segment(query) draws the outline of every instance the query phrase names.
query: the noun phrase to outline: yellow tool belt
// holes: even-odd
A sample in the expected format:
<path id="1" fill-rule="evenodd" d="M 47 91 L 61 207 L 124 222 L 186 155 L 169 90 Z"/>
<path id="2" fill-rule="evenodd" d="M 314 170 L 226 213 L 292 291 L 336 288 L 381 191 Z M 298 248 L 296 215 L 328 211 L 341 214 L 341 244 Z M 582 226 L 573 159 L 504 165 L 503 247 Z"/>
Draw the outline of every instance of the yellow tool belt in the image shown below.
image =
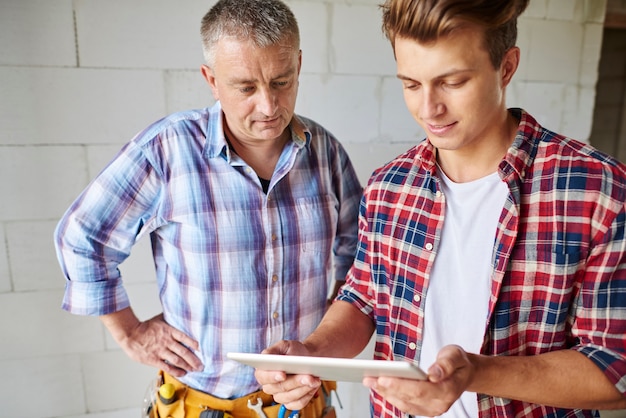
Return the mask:
<path id="1" fill-rule="evenodd" d="M 274 402 L 272 396 L 260 391 L 255 392 L 236 399 L 221 399 L 200 391 L 195 390 L 177 380 L 168 374 L 160 371 L 160 379 L 161 384 L 171 383 L 175 390 L 174 399 L 170 404 L 165 404 L 159 395 L 157 389 L 155 404 L 151 407 L 150 418 L 200 418 L 202 413 L 209 410 L 220 411 L 224 412 L 224 418 L 260 418 L 256 411 L 248 407 L 248 402 L 255 406 L 259 401 L 263 403 L 263 413 L 269 418 L 277 418 L 280 405 Z M 299 411 L 299 418 L 336 418 L 334 407 L 330 406 L 330 397 L 331 391 L 336 390 L 336 381 L 323 381 L 322 386 L 306 407 Z M 210 416 L 205 413 L 203 416 Z"/>

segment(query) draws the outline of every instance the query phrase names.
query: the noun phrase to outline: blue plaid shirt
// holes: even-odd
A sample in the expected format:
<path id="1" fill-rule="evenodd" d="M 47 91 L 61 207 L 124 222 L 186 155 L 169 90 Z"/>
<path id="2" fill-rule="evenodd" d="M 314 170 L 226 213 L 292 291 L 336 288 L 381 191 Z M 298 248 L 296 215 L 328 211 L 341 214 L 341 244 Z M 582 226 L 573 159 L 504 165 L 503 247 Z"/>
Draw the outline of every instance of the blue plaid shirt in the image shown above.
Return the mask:
<path id="1" fill-rule="evenodd" d="M 204 365 L 204 371 L 189 373 L 180 380 L 194 388 L 224 398 L 243 395 L 259 389 L 252 368 L 224 359 L 228 351 L 258 352 L 280 339 L 303 339 L 316 327 L 325 310 L 329 282 L 332 277 L 342 280 L 353 261 L 356 245 L 358 207 L 362 189 L 346 152 L 331 134 L 313 121 L 295 116 L 290 125 L 292 139 L 285 147 L 274 171 L 267 195 L 254 171 L 228 148 L 223 132 L 221 107 L 219 102 L 210 108 L 173 114 L 151 125 L 126 145 L 114 159 L 77 199 L 58 224 L 55 237 L 60 264 L 67 279 L 63 309 L 80 315 L 104 315 L 130 306 L 118 267 L 127 257 L 138 236 L 149 233 L 152 240 L 159 294 L 166 321 L 200 342 L 199 357 Z"/>

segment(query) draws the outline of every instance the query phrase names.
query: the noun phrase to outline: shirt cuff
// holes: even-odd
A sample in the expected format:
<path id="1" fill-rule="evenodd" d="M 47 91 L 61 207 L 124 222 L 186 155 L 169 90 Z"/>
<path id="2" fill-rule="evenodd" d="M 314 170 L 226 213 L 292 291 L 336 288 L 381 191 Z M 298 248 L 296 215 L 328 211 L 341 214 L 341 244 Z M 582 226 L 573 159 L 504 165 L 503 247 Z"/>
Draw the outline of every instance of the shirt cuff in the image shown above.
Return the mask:
<path id="1" fill-rule="evenodd" d="M 122 285 L 121 279 L 115 279 L 102 281 L 92 282 L 67 281 L 62 306 L 63 309 L 73 314 L 99 316 L 116 312 L 130 306 L 128 295 Z"/>

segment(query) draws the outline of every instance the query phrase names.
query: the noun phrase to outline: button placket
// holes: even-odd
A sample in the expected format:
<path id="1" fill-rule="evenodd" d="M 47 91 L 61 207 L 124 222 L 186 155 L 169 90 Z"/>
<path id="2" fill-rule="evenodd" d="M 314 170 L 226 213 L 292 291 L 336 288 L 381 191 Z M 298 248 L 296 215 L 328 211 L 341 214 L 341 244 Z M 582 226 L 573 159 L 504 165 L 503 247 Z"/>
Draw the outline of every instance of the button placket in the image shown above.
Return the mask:
<path id="1" fill-rule="evenodd" d="M 267 288 L 268 300 L 267 313 L 270 324 L 267 335 L 268 341 L 274 341 L 283 338 L 284 334 L 283 311 L 282 302 L 284 297 L 282 284 L 283 256 L 280 244 L 281 226 L 279 211 L 276 203 L 271 197 L 271 190 L 265 197 L 265 207 L 266 217 L 264 221 L 266 237 L 265 241 L 266 249 L 267 276 Z"/>

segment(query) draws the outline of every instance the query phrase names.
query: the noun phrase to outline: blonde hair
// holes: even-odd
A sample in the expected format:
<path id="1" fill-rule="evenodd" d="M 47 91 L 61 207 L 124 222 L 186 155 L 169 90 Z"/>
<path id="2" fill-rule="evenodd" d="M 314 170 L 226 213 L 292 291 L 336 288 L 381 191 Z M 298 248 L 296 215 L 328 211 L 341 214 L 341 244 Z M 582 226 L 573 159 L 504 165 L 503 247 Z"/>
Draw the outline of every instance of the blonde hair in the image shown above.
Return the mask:
<path id="1" fill-rule="evenodd" d="M 485 47 L 489 54 L 492 64 L 497 68 L 501 63 L 505 52 L 515 45 L 517 38 L 517 19 L 528 5 L 529 0 L 387 0 L 381 7 L 383 14 L 383 21 L 382 28 L 385 35 L 390 41 L 393 48 L 397 37 L 415 40 L 421 43 L 429 43 L 447 35 L 456 29 L 468 24 L 474 24 L 483 28 L 485 36 Z"/>

